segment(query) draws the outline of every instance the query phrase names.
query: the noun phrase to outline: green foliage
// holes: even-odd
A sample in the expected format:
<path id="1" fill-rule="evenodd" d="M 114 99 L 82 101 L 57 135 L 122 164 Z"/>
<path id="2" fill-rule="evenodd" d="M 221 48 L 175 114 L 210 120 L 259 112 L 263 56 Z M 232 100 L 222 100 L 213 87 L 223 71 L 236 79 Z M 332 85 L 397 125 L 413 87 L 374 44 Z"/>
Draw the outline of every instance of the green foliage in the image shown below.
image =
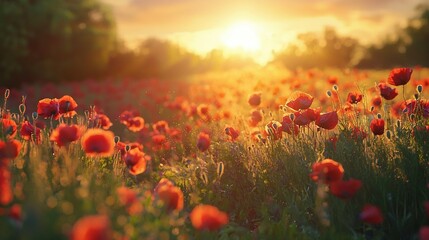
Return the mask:
<path id="1" fill-rule="evenodd" d="M 0 60 L 1 81 L 7 86 L 15 86 L 22 82 L 73 80 L 99 76 L 106 68 L 115 38 L 115 25 L 110 10 L 96 0 L 61 1 L 51 0 L 33 1 L 22 0 L 18 1 L 0 1 L 0 35 L 4 36 L 0 41 L 0 51 L 3 53 Z"/>

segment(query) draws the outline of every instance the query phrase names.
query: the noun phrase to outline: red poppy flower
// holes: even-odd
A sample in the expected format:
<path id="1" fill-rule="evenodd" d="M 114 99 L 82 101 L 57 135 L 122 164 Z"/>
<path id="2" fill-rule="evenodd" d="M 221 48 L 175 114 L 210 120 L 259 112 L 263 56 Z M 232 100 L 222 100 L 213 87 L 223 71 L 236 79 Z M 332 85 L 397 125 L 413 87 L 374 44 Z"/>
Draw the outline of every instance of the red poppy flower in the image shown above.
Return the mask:
<path id="1" fill-rule="evenodd" d="M 17 125 L 14 120 L 10 119 L 0 119 L 0 124 L 2 127 L 3 134 L 9 138 L 14 138 L 17 132 Z"/>
<path id="2" fill-rule="evenodd" d="M 383 216 L 381 210 L 376 206 L 370 204 L 366 204 L 362 210 L 359 216 L 360 220 L 366 223 L 371 224 L 380 224 L 384 221 Z"/>
<path id="3" fill-rule="evenodd" d="M 314 97 L 306 93 L 298 91 L 295 91 L 289 96 L 286 102 L 286 105 L 291 108 L 295 110 L 306 109 L 310 107 L 313 101 Z"/>
<path id="4" fill-rule="evenodd" d="M 122 142 L 118 142 L 115 147 L 115 150 L 121 152 L 121 156 L 124 157 L 126 153 L 126 146 L 128 146 L 130 150 L 136 148 L 140 149 L 138 150 L 143 150 L 143 146 L 139 143 L 138 142 L 126 143 Z"/>
<path id="5" fill-rule="evenodd" d="M 71 125 L 69 126 L 65 124 L 60 124 L 57 128 L 53 130 L 50 137 L 50 141 L 52 141 L 56 143 L 59 147 L 66 146 L 70 143 L 78 140 L 82 134 L 83 128 L 77 125 Z"/>
<path id="6" fill-rule="evenodd" d="M 25 140 L 31 140 L 32 137 L 35 133 L 36 135 L 35 139 L 38 144 L 41 140 L 41 132 L 40 128 L 35 127 L 27 121 L 25 121 L 22 124 L 20 131 L 21 137 Z"/>
<path id="7" fill-rule="evenodd" d="M 351 104 L 356 104 L 362 101 L 363 95 L 359 92 L 353 91 L 355 92 L 350 92 L 347 97 L 347 102 Z"/>
<path id="8" fill-rule="evenodd" d="M 117 191 L 118 198 L 120 203 L 126 207 L 127 212 L 131 215 L 135 215 L 140 214 L 143 210 L 143 206 L 139 201 L 137 192 L 132 189 L 130 189 L 126 187 L 118 187 L 116 193 Z"/>
<path id="9" fill-rule="evenodd" d="M 342 199 L 351 199 L 361 187 L 362 185 L 361 180 L 351 179 L 346 181 L 342 180 L 334 182 L 332 182 L 329 186 L 330 192 L 335 196 Z"/>
<path id="10" fill-rule="evenodd" d="M 155 134 L 157 135 L 153 135 L 152 138 L 153 150 L 155 151 L 166 150 L 170 149 L 170 144 L 167 139 L 165 135 L 161 134 Z"/>
<path id="11" fill-rule="evenodd" d="M 156 193 L 160 187 L 165 186 L 163 185 L 167 185 L 171 187 L 171 186 L 175 186 L 173 185 L 175 184 L 166 178 L 162 178 L 159 182 L 154 189 L 155 194 Z"/>
<path id="12" fill-rule="evenodd" d="M 104 114 L 97 113 L 94 117 L 93 119 L 94 121 L 94 126 L 102 128 L 105 130 L 107 130 L 113 125 L 109 118 L 109 117 Z"/>
<path id="13" fill-rule="evenodd" d="M 282 138 L 282 129 L 283 131 L 282 125 L 280 122 L 272 120 L 265 126 L 265 131 L 266 135 L 270 137 L 271 140 L 278 140 Z"/>
<path id="14" fill-rule="evenodd" d="M 0 165 L 2 159 L 13 159 L 17 157 L 19 153 L 21 148 L 21 144 L 19 141 L 15 140 L 11 140 L 6 142 L 0 141 Z"/>
<path id="15" fill-rule="evenodd" d="M 207 134 L 203 132 L 202 132 L 198 134 L 197 147 L 200 151 L 204 152 L 204 151 L 208 150 L 211 143 L 210 136 Z"/>
<path id="16" fill-rule="evenodd" d="M 89 215 L 91 216 L 86 216 L 79 219 L 74 225 L 72 229 L 71 236 L 71 240 L 91 240 L 95 239 L 100 240 L 107 240 L 111 239 L 112 234 L 111 233 L 110 221 L 107 216 L 103 215 Z"/>
<path id="17" fill-rule="evenodd" d="M 82 147 L 85 152 L 87 156 L 94 157 L 108 157 L 113 155 L 115 145 L 114 140 L 114 136 L 113 132 L 100 129 L 88 129 L 82 137 Z"/>
<path id="18" fill-rule="evenodd" d="M 419 235 L 419 240 L 429 240 L 429 226 L 422 226 L 421 228 L 420 226 Z"/>
<path id="19" fill-rule="evenodd" d="M 384 133 L 385 121 L 383 119 L 379 119 L 375 118 L 371 121 L 370 126 L 370 128 L 374 135 L 381 135 Z"/>
<path id="20" fill-rule="evenodd" d="M 128 120 L 136 116 L 138 116 L 138 114 L 134 112 L 130 111 L 125 111 L 120 114 L 119 119 L 122 124 L 127 125 Z"/>
<path id="21" fill-rule="evenodd" d="M 318 118 L 320 114 L 320 110 L 318 109 L 312 109 L 310 108 L 303 111 L 296 112 L 294 113 L 295 117 L 294 119 L 294 123 L 300 126 L 304 126 L 309 124 L 314 121 Z"/>
<path id="22" fill-rule="evenodd" d="M 144 153 L 138 148 L 134 148 L 130 150 L 124 155 L 124 160 L 128 168 L 130 173 L 133 175 L 137 175 L 142 173 L 146 171 L 147 158 L 146 158 Z"/>
<path id="23" fill-rule="evenodd" d="M 47 118 L 51 118 L 51 117 L 56 120 L 60 117 L 59 106 L 59 104 L 58 99 L 54 98 L 55 99 L 45 98 L 38 102 L 37 108 L 37 112 L 40 117 Z"/>
<path id="24" fill-rule="evenodd" d="M 257 126 L 258 123 L 262 121 L 263 117 L 261 111 L 254 109 L 256 110 L 252 110 L 251 113 L 250 118 L 249 116 L 248 122 L 251 127 L 253 127 Z"/>
<path id="25" fill-rule="evenodd" d="M 282 124 L 281 122 L 282 127 L 282 131 L 287 133 L 289 134 L 293 134 L 295 135 L 299 133 L 299 127 L 291 120 L 290 115 L 291 114 L 285 114 L 282 119 Z"/>
<path id="26" fill-rule="evenodd" d="M 169 126 L 167 121 L 162 120 L 157 122 L 152 126 L 152 127 L 156 133 L 163 134 L 167 133 L 169 129 Z"/>
<path id="27" fill-rule="evenodd" d="M 371 105 L 375 107 L 380 107 L 382 103 L 382 100 L 380 96 L 378 96 L 374 97 L 371 101 Z"/>
<path id="28" fill-rule="evenodd" d="M 11 174 L 7 166 L 2 166 L 4 165 L 0 164 L 0 204 L 5 205 L 9 204 L 12 200 L 13 198 L 13 194 L 11 186 Z"/>
<path id="29" fill-rule="evenodd" d="M 144 127 L 144 119 L 142 117 L 136 116 L 138 117 L 134 117 L 128 120 L 128 124 L 127 126 L 129 130 L 133 132 L 137 132 L 141 131 Z"/>
<path id="30" fill-rule="evenodd" d="M 392 88 L 385 83 L 379 83 L 378 86 L 380 90 L 380 94 L 383 98 L 387 100 L 391 100 L 395 98 L 398 94 L 398 90 L 396 88 Z"/>
<path id="31" fill-rule="evenodd" d="M 191 211 L 190 215 L 190 219 L 192 224 L 195 229 L 200 230 L 205 230 L 214 231 L 219 229 L 228 223 L 228 215 L 217 208 L 213 206 L 209 205 L 198 205 Z"/>
<path id="32" fill-rule="evenodd" d="M 65 95 L 58 100 L 59 104 L 59 113 L 62 114 L 67 117 L 71 117 L 75 115 L 76 113 L 75 109 L 76 109 L 78 105 L 72 97 L 68 95 Z"/>
<path id="33" fill-rule="evenodd" d="M 413 70 L 410 68 L 395 68 L 390 72 L 387 82 L 388 80 L 388 83 L 395 86 L 404 85 L 408 83 L 411 77 Z"/>
<path id="34" fill-rule="evenodd" d="M 207 116 L 209 113 L 209 107 L 205 104 L 200 104 L 197 108 L 197 112 L 199 116 L 204 117 L 202 116 Z"/>
<path id="35" fill-rule="evenodd" d="M 322 161 L 314 163 L 312 167 L 312 172 L 310 175 L 311 179 L 316 182 L 321 181 L 326 184 L 330 184 L 337 181 L 341 180 L 344 174 L 344 170 L 341 164 L 331 159 L 326 159 Z"/>
<path id="36" fill-rule="evenodd" d="M 164 204 L 169 211 L 175 210 L 179 211 L 183 209 L 184 204 L 183 193 L 179 188 L 171 184 L 167 184 L 163 182 L 160 182 L 156 188 L 155 194 Z"/>
<path id="37" fill-rule="evenodd" d="M 367 134 L 364 130 L 358 127 L 354 127 L 351 133 L 351 137 L 356 140 L 362 140 L 366 138 Z"/>
<path id="38" fill-rule="evenodd" d="M 234 141 L 238 138 L 239 134 L 239 131 L 235 129 L 232 127 L 226 127 L 224 130 L 226 135 L 228 135 L 228 140 L 230 141 Z"/>
<path id="39" fill-rule="evenodd" d="M 250 106 L 255 107 L 259 106 L 261 102 L 261 94 L 259 91 L 258 93 L 254 93 L 249 96 L 248 102 Z"/>
<path id="40" fill-rule="evenodd" d="M 119 202 L 123 205 L 127 206 L 131 205 L 138 200 L 137 196 L 137 192 L 124 186 L 117 188 L 116 190 L 118 197 Z"/>
<path id="41" fill-rule="evenodd" d="M 333 112 L 321 113 L 314 123 L 318 126 L 325 129 L 330 130 L 334 128 L 335 128 L 338 123 L 338 118 L 337 111 L 331 111 Z"/>
<path id="42" fill-rule="evenodd" d="M 17 204 L 13 204 L 10 208 L 9 210 L 8 217 L 18 222 L 22 220 L 22 210 L 21 205 Z"/>

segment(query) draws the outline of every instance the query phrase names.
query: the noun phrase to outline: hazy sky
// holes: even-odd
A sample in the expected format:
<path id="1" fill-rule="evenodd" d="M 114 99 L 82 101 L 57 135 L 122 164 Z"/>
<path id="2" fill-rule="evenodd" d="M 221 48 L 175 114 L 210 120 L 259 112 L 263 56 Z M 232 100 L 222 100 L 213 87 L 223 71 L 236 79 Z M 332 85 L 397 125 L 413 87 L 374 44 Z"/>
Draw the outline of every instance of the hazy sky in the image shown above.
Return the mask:
<path id="1" fill-rule="evenodd" d="M 257 37 L 259 48 L 250 50 L 249 53 L 262 62 L 268 59 L 273 51 L 279 50 L 295 37 L 297 33 L 322 30 L 326 26 L 333 26 L 341 33 L 351 35 L 358 38 L 365 43 L 374 42 L 391 32 L 397 27 L 405 24 L 407 18 L 413 15 L 415 6 L 423 0 L 363 0 L 359 1 L 347 0 L 329 0 L 325 1 L 307 0 L 294 1 L 288 0 L 218 0 L 214 1 L 202 0 L 102 0 L 112 7 L 117 20 L 119 34 L 128 44 L 132 46 L 142 39 L 149 37 L 166 38 L 177 42 L 185 47 L 198 53 L 205 53 L 215 48 L 225 48 L 225 37 L 231 30 L 231 26 L 239 22 L 246 22 Z"/>

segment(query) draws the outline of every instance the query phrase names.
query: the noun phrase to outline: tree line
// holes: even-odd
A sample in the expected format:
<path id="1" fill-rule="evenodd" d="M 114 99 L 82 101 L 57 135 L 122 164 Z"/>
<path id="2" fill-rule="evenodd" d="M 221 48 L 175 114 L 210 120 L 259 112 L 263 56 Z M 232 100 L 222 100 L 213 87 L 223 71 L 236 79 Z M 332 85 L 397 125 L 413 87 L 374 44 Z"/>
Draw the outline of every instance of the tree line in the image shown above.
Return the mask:
<path id="1" fill-rule="evenodd" d="M 225 55 L 222 50 L 214 50 L 205 56 L 195 54 L 169 41 L 151 38 L 142 41 L 136 49 L 129 49 L 117 35 L 115 20 L 110 9 L 97 0 L 0 0 L 0 82 L 2 86 L 18 86 L 22 83 L 43 82 L 54 82 L 87 79 L 122 78 L 126 77 L 141 78 L 175 78 L 194 73 L 217 70 L 221 71 L 257 65 L 252 59 L 243 55 Z M 275 53 L 271 63 L 280 64 L 288 68 L 336 67 L 385 68 L 396 66 L 410 66 L 419 65 L 429 67 L 429 5 L 420 5 L 416 7 L 415 16 L 409 20 L 407 26 L 396 33 L 396 38 L 388 38 L 377 45 L 363 46 L 354 38 L 347 36 L 341 36 L 332 28 L 327 28 L 321 33 L 310 32 L 298 35 L 297 41 L 288 45 L 281 51 Z"/>

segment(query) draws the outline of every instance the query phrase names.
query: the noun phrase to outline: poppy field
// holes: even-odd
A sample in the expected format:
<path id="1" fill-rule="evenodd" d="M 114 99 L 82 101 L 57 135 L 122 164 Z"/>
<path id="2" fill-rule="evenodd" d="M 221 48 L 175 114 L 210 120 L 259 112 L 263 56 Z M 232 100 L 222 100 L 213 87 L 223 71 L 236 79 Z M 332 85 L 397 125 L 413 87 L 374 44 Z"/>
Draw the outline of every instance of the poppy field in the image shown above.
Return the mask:
<path id="1" fill-rule="evenodd" d="M 0 239 L 318 239 L 429 239 L 429 70 L 424 68 L 397 68 L 380 71 L 348 70 L 306 70 L 288 71 L 271 67 L 212 74 L 203 74 L 173 80 L 136 79 L 72 82 L 55 85 L 25 85 L 18 89 L 2 89 L 0 132 Z"/>

